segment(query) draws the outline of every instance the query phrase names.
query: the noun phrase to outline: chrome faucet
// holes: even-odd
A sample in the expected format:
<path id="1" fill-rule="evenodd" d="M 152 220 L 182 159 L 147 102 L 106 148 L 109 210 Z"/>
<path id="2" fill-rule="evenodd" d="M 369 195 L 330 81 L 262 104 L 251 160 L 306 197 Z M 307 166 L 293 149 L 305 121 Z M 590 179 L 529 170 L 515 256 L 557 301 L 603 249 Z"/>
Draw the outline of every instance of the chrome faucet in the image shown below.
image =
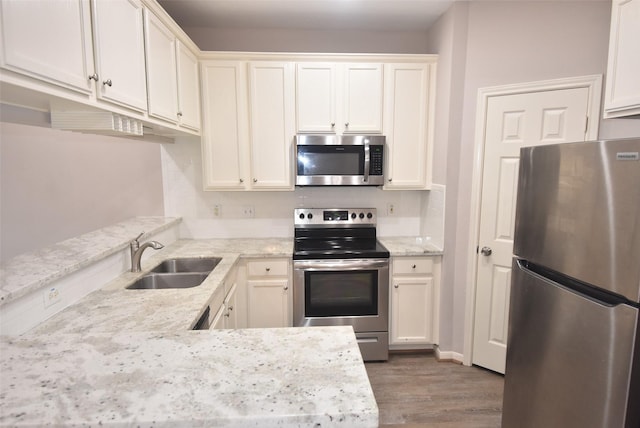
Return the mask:
<path id="1" fill-rule="evenodd" d="M 132 265 L 131 272 L 141 272 L 141 258 L 142 254 L 146 248 L 151 247 L 156 250 L 162 249 L 164 246 L 160 243 L 156 241 L 150 241 L 141 245 L 140 246 L 139 239 L 143 236 L 144 232 L 141 232 L 135 239 L 130 242 L 131 260 Z"/>

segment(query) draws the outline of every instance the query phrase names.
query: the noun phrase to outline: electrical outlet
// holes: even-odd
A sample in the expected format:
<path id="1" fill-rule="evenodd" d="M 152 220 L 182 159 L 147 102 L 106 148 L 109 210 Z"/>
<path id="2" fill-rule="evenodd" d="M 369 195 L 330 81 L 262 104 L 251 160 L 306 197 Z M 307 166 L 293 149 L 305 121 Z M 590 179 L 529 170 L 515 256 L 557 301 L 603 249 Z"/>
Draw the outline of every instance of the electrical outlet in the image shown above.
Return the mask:
<path id="1" fill-rule="evenodd" d="M 252 206 L 244 206 L 243 209 L 243 216 L 246 218 L 253 218 L 254 216 L 254 207 Z"/>
<path id="2" fill-rule="evenodd" d="M 222 208 L 220 204 L 215 204 L 213 207 L 213 213 L 214 217 L 221 217 L 222 213 Z"/>
<path id="3" fill-rule="evenodd" d="M 388 216 L 392 216 L 395 215 L 395 209 L 394 204 L 390 203 L 388 203 L 387 206 L 387 214 Z"/>
<path id="4" fill-rule="evenodd" d="M 47 308 L 55 304 L 60 302 L 61 298 L 61 295 L 60 290 L 54 287 L 50 287 L 50 288 L 44 290 L 44 307 Z"/>

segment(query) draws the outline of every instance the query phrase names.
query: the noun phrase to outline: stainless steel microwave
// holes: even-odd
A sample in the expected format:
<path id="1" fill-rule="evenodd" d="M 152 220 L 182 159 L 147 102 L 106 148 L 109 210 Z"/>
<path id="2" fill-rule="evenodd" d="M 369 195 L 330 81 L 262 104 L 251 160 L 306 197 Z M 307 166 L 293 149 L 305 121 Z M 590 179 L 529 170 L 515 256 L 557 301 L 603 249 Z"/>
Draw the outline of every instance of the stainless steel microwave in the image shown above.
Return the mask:
<path id="1" fill-rule="evenodd" d="M 384 152 L 385 136 L 357 135 L 301 135 L 296 135 L 296 186 L 380 186 L 384 184 Z"/>

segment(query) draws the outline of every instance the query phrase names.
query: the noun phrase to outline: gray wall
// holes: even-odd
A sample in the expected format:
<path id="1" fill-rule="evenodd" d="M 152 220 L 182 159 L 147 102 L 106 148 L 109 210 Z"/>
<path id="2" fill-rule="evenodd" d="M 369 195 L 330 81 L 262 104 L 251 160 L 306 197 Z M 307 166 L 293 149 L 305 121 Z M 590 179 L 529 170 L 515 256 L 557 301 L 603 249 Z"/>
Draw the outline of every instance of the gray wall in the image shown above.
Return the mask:
<path id="1" fill-rule="evenodd" d="M 464 57 L 443 55 L 440 67 L 448 67 L 457 74 L 451 77 L 450 92 L 439 92 L 438 96 L 450 97 L 448 115 L 438 126 L 444 124 L 449 127 L 447 131 L 438 130 L 438 138 L 447 138 L 447 191 L 444 264 L 441 309 L 442 318 L 441 341 L 442 349 L 463 353 L 464 346 L 465 303 L 468 280 L 469 237 L 471 224 L 471 199 L 477 94 L 478 88 L 567 77 L 606 73 L 610 10 L 610 2 L 495 2 L 458 3 L 448 11 L 432 29 L 428 36 L 430 50 L 434 53 L 465 50 Z M 640 136 L 640 120 L 601 120 L 600 137 L 621 137 Z"/>
<path id="2" fill-rule="evenodd" d="M 162 177 L 159 144 L 141 142 L 121 138 L 74 133 L 36 126 L 0 122 L 0 242 L 0 260 L 5 260 L 18 254 L 29 251 L 139 215 L 163 215 Z"/>

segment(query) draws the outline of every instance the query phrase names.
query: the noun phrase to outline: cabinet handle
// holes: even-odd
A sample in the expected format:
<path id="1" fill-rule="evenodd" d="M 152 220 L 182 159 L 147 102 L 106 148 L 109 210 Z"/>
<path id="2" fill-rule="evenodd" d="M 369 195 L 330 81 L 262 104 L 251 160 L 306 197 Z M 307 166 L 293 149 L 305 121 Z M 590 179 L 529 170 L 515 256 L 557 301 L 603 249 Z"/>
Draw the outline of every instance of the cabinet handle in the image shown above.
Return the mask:
<path id="1" fill-rule="evenodd" d="M 184 116 L 183 115 L 183 113 L 181 112 L 177 112 L 177 116 L 180 117 Z"/>
<path id="2" fill-rule="evenodd" d="M 255 178 L 253 178 L 253 182 L 256 183 L 258 180 Z"/>
<path id="3" fill-rule="evenodd" d="M 412 266 L 412 269 L 416 269 L 416 265 L 414 263 Z"/>
<path id="4" fill-rule="evenodd" d="M 229 309 L 229 311 L 232 311 L 233 310 L 233 306 L 230 306 Z"/>
<path id="5" fill-rule="evenodd" d="M 392 182 L 392 178 L 389 178 L 388 181 L 390 184 Z"/>
<path id="6" fill-rule="evenodd" d="M 244 181 L 241 177 L 239 180 L 240 183 L 244 183 Z"/>
<path id="7" fill-rule="evenodd" d="M 228 312 L 223 315 L 226 317 L 230 317 L 230 315 Z"/>
<path id="8" fill-rule="evenodd" d="M 110 87 L 112 86 L 112 82 L 111 79 L 107 79 L 106 81 L 103 81 L 103 85 L 109 86 Z"/>
<path id="9" fill-rule="evenodd" d="M 332 122 L 331 125 L 332 128 L 336 127 L 335 126 L 335 122 Z"/>
<path id="10" fill-rule="evenodd" d="M 268 268 L 265 268 L 266 272 L 270 272 L 271 268 L 270 267 L 266 267 Z"/>
<path id="11" fill-rule="evenodd" d="M 394 288 L 398 289 L 400 287 L 398 286 L 400 285 L 396 284 L 395 283 Z"/>
<path id="12" fill-rule="evenodd" d="M 284 291 L 287 291 L 289 287 L 287 286 L 285 286 L 284 289 Z"/>
<path id="13" fill-rule="evenodd" d="M 345 128 L 348 128 L 349 126 L 349 122 L 345 123 Z"/>
<path id="14" fill-rule="evenodd" d="M 98 74 L 97 73 L 93 73 L 93 74 L 88 76 L 88 80 L 93 80 L 97 82 L 99 78 Z"/>

